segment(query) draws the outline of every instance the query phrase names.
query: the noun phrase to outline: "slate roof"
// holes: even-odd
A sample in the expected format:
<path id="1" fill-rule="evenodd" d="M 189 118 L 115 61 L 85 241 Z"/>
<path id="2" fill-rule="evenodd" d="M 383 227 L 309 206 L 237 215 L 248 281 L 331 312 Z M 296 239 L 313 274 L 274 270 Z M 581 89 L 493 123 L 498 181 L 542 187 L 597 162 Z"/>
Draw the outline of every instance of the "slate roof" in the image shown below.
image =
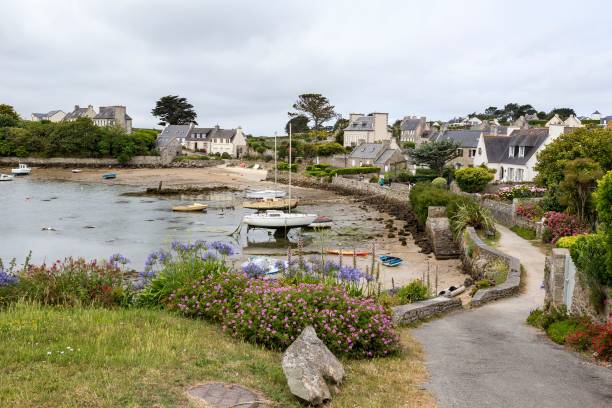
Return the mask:
<path id="1" fill-rule="evenodd" d="M 456 142 L 462 148 L 476 148 L 478 144 L 479 139 L 482 132 L 481 130 L 448 130 L 438 135 L 434 140 L 438 142 L 446 140 L 452 140 Z"/>
<path id="2" fill-rule="evenodd" d="M 533 128 L 531 129 L 524 129 L 514 130 L 510 136 L 486 136 L 484 139 L 487 156 L 489 162 L 494 163 L 524 165 L 547 139 L 549 134 L 549 128 Z M 509 156 L 509 150 L 510 146 L 524 146 L 525 150 L 524 157 L 519 157 L 516 153 L 513 158 Z"/>
<path id="3" fill-rule="evenodd" d="M 351 158 L 366 159 L 374 160 L 378 158 L 382 152 L 386 150 L 387 146 L 381 143 L 362 143 L 362 144 L 354 148 L 349 157 Z"/>
<path id="4" fill-rule="evenodd" d="M 396 151 L 395 149 L 387 149 L 375 160 L 374 164 L 384 165 L 386 163 L 390 160 Z"/>
<path id="5" fill-rule="evenodd" d="M 74 111 L 67 113 L 63 120 L 75 119 L 82 118 L 87 111 L 89 109 L 86 107 L 84 108 L 79 108 L 74 110 Z"/>
<path id="6" fill-rule="evenodd" d="M 108 107 L 100 107 L 100 112 L 94 116 L 94 119 L 113 119 L 115 118 L 114 111 L 114 107 L 110 106 Z M 126 112 L 125 117 L 126 120 L 131 120 L 131 118 Z"/>
<path id="7" fill-rule="evenodd" d="M 401 121 L 400 126 L 400 130 L 403 131 L 409 131 L 416 130 L 419 125 L 420 124 L 424 122 L 422 119 L 418 118 L 405 118 Z"/>
<path id="8" fill-rule="evenodd" d="M 163 130 L 157 137 L 157 146 L 164 146 L 168 145 L 171 141 L 175 139 L 186 138 L 189 134 L 191 129 L 191 125 L 167 125 Z"/>
<path id="9" fill-rule="evenodd" d="M 374 116 L 360 116 L 355 119 L 349 122 L 348 126 L 343 130 L 356 131 L 370 131 L 374 130 Z"/>

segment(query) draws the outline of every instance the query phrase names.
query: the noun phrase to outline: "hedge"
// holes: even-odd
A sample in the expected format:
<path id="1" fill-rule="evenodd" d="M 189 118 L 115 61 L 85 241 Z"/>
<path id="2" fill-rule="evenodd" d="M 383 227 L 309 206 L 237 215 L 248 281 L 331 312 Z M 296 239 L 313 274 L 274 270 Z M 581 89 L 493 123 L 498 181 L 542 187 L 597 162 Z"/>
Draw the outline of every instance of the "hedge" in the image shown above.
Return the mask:
<path id="1" fill-rule="evenodd" d="M 342 175 L 357 174 L 379 173 L 381 169 L 379 168 L 381 167 L 372 167 L 362 166 L 360 167 L 341 168 L 332 170 L 332 174 Z"/>

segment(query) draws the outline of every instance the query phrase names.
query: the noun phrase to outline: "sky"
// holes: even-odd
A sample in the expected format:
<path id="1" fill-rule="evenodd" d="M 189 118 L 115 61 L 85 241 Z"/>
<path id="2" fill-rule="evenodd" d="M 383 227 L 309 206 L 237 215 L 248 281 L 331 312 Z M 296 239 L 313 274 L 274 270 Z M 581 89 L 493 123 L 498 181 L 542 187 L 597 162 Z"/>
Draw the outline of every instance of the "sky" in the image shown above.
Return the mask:
<path id="1" fill-rule="evenodd" d="M 156 100 L 165 95 L 181 95 L 194 105 L 200 126 L 242 127 L 247 134 L 264 135 L 283 132 L 288 113 L 300 93 L 322 93 L 345 118 L 350 113 L 388 112 L 391 121 L 407 115 L 424 115 L 430 120 L 444 120 L 512 102 L 532 104 L 536 109 L 548 111 L 555 107 L 573 107 L 579 115 L 590 115 L 595 109 L 612 116 L 612 1 L 596 1 L 406 0 L 352 1 L 238 0 L 0 0 L 0 103 L 12 104 L 25 119 L 32 113 L 60 109 L 70 112 L 76 104 L 83 106 L 125 105 L 136 127 L 155 127 L 158 120 L 150 115 Z"/>

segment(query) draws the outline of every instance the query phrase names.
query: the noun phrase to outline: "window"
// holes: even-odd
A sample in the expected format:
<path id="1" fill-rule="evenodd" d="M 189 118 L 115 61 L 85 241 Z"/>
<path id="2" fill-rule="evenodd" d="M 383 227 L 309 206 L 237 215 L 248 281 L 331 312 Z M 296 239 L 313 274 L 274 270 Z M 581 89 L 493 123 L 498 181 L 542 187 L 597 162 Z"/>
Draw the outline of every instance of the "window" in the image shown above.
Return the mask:
<path id="1" fill-rule="evenodd" d="M 518 157 L 524 157 L 525 155 L 525 146 L 520 146 L 519 149 L 518 153 Z"/>
<path id="2" fill-rule="evenodd" d="M 460 157 L 464 156 L 463 155 L 463 149 L 459 148 L 458 150 L 457 148 L 457 153 L 459 156 Z"/>
<path id="3" fill-rule="evenodd" d="M 512 181 L 514 178 L 514 168 L 508 168 L 508 181 Z"/>
<path id="4" fill-rule="evenodd" d="M 509 156 L 510 158 L 514 157 L 514 146 L 510 146 L 509 149 Z"/>
<path id="5" fill-rule="evenodd" d="M 476 149 L 469 149 L 468 153 L 468 157 L 475 157 L 476 155 Z"/>
<path id="6" fill-rule="evenodd" d="M 517 169 L 516 176 L 516 180 L 514 181 L 523 181 L 524 173 L 524 169 Z"/>
<path id="7" fill-rule="evenodd" d="M 482 155 L 482 149 L 480 148 L 478 148 L 478 154 L 479 156 Z"/>

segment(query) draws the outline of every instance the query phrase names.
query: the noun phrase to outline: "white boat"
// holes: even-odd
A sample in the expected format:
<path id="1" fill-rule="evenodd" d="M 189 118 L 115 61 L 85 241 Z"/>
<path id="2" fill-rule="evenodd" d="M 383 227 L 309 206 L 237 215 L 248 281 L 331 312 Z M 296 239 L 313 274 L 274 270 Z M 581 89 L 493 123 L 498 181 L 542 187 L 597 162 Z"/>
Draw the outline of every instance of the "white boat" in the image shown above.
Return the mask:
<path id="1" fill-rule="evenodd" d="M 12 174 L 17 175 L 26 175 L 30 174 L 31 170 L 31 168 L 30 168 L 25 164 L 20 163 L 18 168 L 13 168 L 11 171 Z"/>
<path id="2" fill-rule="evenodd" d="M 267 190 L 249 190 L 246 194 L 246 198 L 253 199 L 260 199 L 279 198 L 283 198 L 288 194 L 284 191 L 280 190 L 274 190 L 271 189 Z"/>
<path id="3" fill-rule="evenodd" d="M 83 171 L 80 169 L 74 169 L 73 168 L 72 173 L 80 173 Z"/>
<path id="4" fill-rule="evenodd" d="M 264 213 L 247 215 L 243 217 L 243 223 L 251 227 L 266 228 L 292 228 L 308 226 L 317 218 L 316 214 L 285 213 L 284 211 L 270 210 Z"/>
<path id="5" fill-rule="evenodd" d="M 5 174 L 0 174 L 0 181 L 12 181 L 14 178 L 14 176 Z"/>

